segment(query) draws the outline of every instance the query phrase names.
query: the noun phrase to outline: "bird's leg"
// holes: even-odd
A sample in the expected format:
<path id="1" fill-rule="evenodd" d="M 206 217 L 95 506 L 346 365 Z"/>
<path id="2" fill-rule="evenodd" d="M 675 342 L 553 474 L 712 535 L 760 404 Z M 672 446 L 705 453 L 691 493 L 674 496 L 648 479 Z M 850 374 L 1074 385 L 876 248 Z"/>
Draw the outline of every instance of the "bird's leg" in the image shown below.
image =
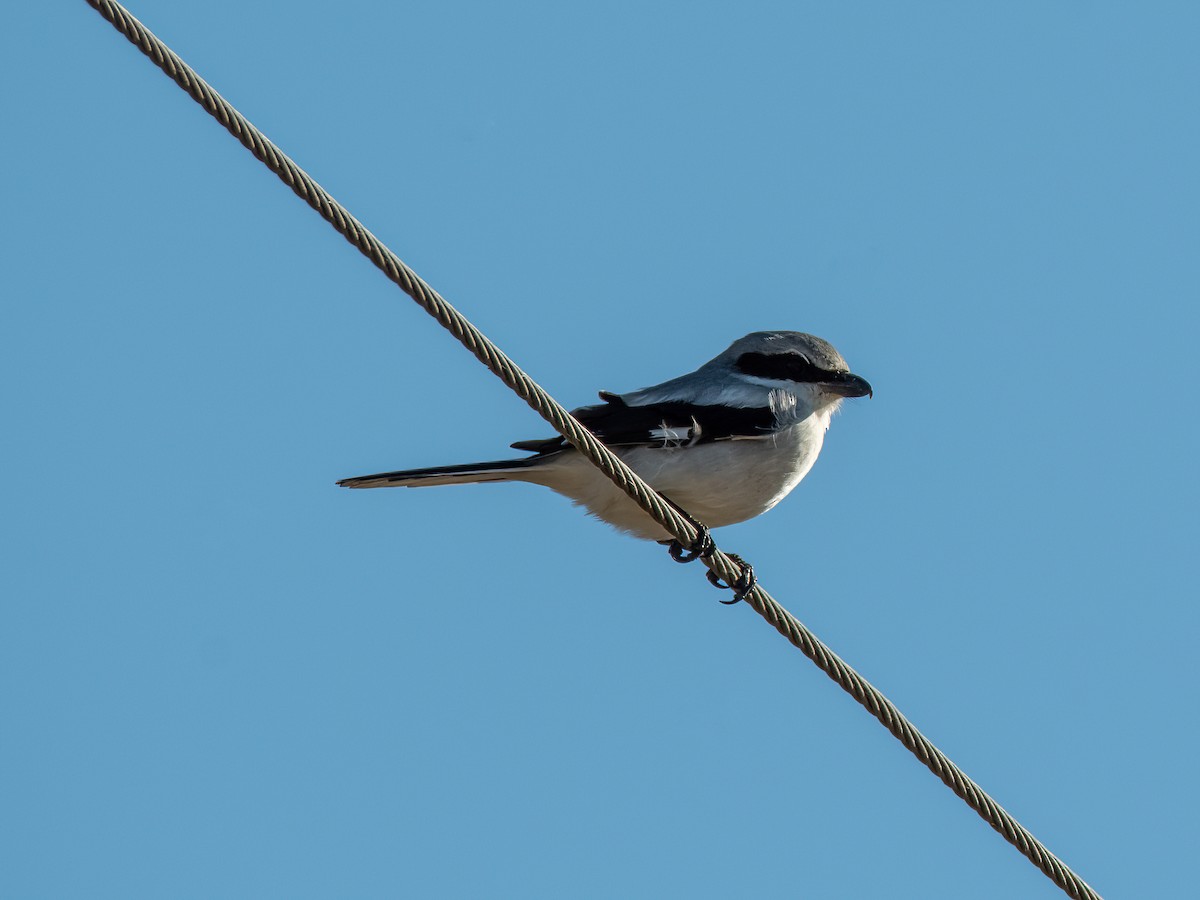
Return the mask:
<path id="1" fill-rule="evenodd" d="M 708 558 L 715 552 L 716 546 L 712 539 L 710 529 L 705 525 L 694 518 L 685 510 L 665 495 L 661 495 L 665 501 L 697 530 L 697 536 L 690 546 L 686 547 L 677 539 L 658 542 L 668 546 L 668 550 L 672 559 L 680 563 L 688 563 L 698 559 Z"/>

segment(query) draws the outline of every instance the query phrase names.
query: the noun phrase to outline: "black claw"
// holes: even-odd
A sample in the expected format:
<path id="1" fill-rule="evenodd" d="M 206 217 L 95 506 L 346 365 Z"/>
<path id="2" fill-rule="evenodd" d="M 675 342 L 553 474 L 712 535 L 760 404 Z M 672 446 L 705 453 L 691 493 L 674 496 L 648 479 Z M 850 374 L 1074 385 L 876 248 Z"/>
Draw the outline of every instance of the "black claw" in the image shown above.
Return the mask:
<path id="1" fill-rule="evenodd" d="M 749 592 L 755 587 L 757 580 L 752 566 L 736 554 L 728 554 L 741 568 L 739 575 L 732 585 L 724 583 L 716 573 L 710 570 L 706 573 L 709 581 L 717 588 L 734 592 L 732 599 L 718 601 L 724 605 L 733 605 L 742 601 Z"/>
<path id="2" fill-rule="evenodd" d="M 681 563 L 687 563 L 712 555 L 716 548 L 708 528 L 698 523 L 694 523 L 698 530 L 698 535 L 691 545 L 685 548 L 679 540 L 671 540 L 668 546 L 669 554 L 674 561 Z"/>
<path id="3" fill-rule="evenodd" d="M 697 531 L 697 535 L 689 547 L 684 547 L 681 542 L 676 539 L 666 542 L 672 559 L 680 563 L 687 563 L 700 559 L 708 558 L 715 552 L 716 546 L 712 538 L 709 528 L 694 518 L 666 495 L 662 495 L 663 499 L 682 517 L 690 523 Z"/>

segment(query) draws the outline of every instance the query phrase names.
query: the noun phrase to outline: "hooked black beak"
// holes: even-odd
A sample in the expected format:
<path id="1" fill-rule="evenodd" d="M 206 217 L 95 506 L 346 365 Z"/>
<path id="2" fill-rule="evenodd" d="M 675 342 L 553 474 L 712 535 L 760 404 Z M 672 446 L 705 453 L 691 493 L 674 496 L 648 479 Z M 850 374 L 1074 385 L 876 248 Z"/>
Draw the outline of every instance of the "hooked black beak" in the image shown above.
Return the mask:
<path id="1" fill-rule="evenodd" d="M 848 398 L 854 398 L 864 396 L 873 397 L 873 389 L 867 381 L 859 376 L 849 373 L 839 373 L 835 376 L 821 381 L 822 386 L 829 391 Z"/>

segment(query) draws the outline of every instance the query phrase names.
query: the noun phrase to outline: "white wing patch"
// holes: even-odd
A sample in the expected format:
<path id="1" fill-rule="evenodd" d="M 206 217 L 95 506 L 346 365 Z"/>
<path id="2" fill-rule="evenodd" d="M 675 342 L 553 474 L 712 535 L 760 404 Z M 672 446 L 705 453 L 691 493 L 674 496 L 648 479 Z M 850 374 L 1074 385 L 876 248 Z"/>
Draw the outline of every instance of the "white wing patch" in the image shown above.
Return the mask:
<path id="1" fill-rule="evenodd" d="M 672 447 L 691 446 L 695 444 L 700 440 L 702 429 L 698 421 L 693 416 L 690 427 L 668 426 L 665 421 L 661 422 L 659 427 L 650 430 L 650 436 L 653 440 L 662 441 L 664 448 Z"/>

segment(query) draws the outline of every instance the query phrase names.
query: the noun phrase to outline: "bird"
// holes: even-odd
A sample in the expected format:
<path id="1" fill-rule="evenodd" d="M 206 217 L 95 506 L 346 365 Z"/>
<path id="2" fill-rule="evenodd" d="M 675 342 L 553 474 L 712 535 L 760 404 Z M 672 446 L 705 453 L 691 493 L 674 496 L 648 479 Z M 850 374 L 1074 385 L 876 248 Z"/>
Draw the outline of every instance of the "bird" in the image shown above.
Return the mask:
<path id="1" fill-rule="evenodd" d="M 676 507 L 707 527 L 720 527 L 751 519 L 774 507 L 807 475 L 820 453 L 831 418 L 846 398 L 873 397 L 872 385 L 853 372 L 832 344 L 808 333 L 780 330 L 749 333 L 693 372 L 655 385 L 625 393 L 599 392 L 600 404 L 581 407 L 571 413 L 631 468 Z M 673 537 L 562 437 L 517 441 L 510 447 L 533 454 L 522 458 L 394 471 L 343 479 L 336 484 L 355 489 L 497 482 L 523 482 L 542 485 L 566 497 L 615 529 L 642 539 L 666 542 Z"/>

